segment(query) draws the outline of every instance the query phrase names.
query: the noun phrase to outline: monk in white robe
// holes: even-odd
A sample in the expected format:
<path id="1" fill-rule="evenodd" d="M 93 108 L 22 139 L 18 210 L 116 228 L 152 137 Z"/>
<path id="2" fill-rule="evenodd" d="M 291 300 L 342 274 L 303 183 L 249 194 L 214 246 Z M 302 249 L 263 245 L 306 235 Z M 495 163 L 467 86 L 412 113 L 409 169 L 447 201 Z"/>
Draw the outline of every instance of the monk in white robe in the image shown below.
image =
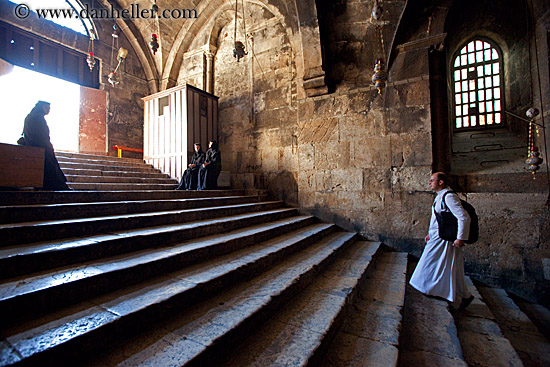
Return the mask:
<path id="1" fill-rule="evenodd" d="M 424 294 L 443 298 L 451 302 L 461 300 L 460 308 L 463 309 L 469 305 L 473 299 L 467 288 L 464 272 L 463 246 L 468 238 L 470 226 L 470 218 L 468 214 L 463 208 L 458 197 L 455 193 L 450 193 L 445 196 L 445 205 L 442 205 L 442 200 L 446 192 L 451 190 L 447 187 L 447 177 L 442 173 L 438 172 L 433 174 L 429 182 L 430 188 L 437 193 L 431 212 L 431 219 L 428 234 L 425 239 L 426 243 L 424 250 L 410 281 L 410 285 Z M 438 214 L 443 210 L 450 211 L 457 219 L 458 228 L 456 241 L 447 241 L 439 238 L 439 228 L 434 209 Z"/>

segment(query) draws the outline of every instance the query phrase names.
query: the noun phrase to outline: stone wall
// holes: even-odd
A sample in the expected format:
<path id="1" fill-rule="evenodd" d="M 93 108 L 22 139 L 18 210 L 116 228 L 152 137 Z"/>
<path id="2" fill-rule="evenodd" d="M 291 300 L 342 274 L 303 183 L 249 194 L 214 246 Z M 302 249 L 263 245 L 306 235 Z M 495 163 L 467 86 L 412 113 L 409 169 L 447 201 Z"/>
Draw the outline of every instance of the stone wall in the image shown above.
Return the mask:
<path id="1" fill-rule="evenodd" d="M 289 38 L 289 31 L 275 21 L 256 12 L 256 27 L 251 31 L 255 56 L 251 53 L 238 63 L 232 56 L 232 38 L 222 36 L 233 33 L 231 23 L 221 30 L 215 60 L 215 92 L 220 98 L 220 139 L 225 169 L 232 171 L 232 182 L 235 187 L 266 187 L 277 197 L 309 213 L 375 240 L 381 240 L 398 249 L 420 256 L 428 226 L 433 195 L 428 189 L 427 181 L 434 167 L 433 125 L 443 123 L 431 114 L 435 90 L 431 90 L 430 51 L 440 49 L 444 36 L 427 36 L 428 14 L 405 46 L 394 50 L 388 86 L 380 95 L 370 84 L 374 59 L 379 48 L 378 34 L 373 25 L 366 21 L 374 1 L 340 1 L 329 3 L 317 2 L 325 20 L 320 26 L 327 74 L 332 93 L 307 98 L 301 90 L 299 70 Z M 481 237 L 479 242 L 466 249 L 466 269 L 476 278 L 505 287 L 525 296 L 548 295 L 544 264 L 550 253 L 547 229 L 548 210 L 546 205 L 547 186 L 544 175 L 540 175 L 533 187 L 524 179 L 499 177 L 498 192 L 485 185 L 466 187 L 466 197 L 476 206 L 481 218 Z M 385 47 L 389 46 L 404 4 L 400 1 L 384 1 L 389 24 L 383 28 Z M 531 93 L 522 78 L 515 87 L 521 93 Z M 190 81 L 201 72 L 187 73 Z M 520 103 L 525 96 L 516 96 L 514 104 Z M 506 183 L 508 179 L 522 184 Z M 513 54 L 508 60 L 518 60 Z"/>

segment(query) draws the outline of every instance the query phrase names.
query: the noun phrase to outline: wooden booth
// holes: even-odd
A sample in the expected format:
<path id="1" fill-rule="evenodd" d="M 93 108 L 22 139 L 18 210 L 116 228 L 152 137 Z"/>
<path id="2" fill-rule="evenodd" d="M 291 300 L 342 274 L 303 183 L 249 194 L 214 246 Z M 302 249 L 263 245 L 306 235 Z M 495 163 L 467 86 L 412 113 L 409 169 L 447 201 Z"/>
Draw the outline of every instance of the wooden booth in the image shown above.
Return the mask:
<path id="1" fill-rule="evenodd" d="M 193 153 L 193 146 L 194 142 L 200 142 L 204 151 L 208 150 L 208 141 L 218 139 L 218 97 L 203 91 L 190 85 L 184 84 L 143 98 L 144 102 L 144 160 L 150 164 L 173 177 L 180 179 Z"/>

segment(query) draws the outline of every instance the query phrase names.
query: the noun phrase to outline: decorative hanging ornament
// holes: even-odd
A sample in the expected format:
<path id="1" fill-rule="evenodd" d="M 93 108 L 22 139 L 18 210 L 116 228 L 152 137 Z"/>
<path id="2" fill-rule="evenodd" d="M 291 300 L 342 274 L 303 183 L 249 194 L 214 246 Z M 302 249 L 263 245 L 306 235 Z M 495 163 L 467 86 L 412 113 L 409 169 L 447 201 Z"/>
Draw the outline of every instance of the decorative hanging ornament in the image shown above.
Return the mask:
<path id="1" fill-rule="evenodd" d="M 90 70 L 91 73 L 96 63 L 95 59 L 94 54 L 93 52 L 90 52 L 87 56 L 86 60 Z"/>
<path id="2" fill-rule="evenodd" d="M 128 50 L 121 47 L 118 51 L 117 58 L 118 62 L 117 66 L 113 72 L 109 73 L 108 78 L 109 83 L 114 87 L 115 85 L 119 84 L 120 81 L 119 81 L 117 72 L 120 66 L 127 56 L 128 52 Z"/>
<path id="3" fill-rule="evenodd" d="M 540 153 L 538 147 L 534 146 L 532 147 L 531 147 L 528 153 L 528 157 L 525 162 L 525 163 L 528 167 L 526 168 L 534 175 L 540 168 L 540 164 L 542 164 L 543 160 L 544 159 L 540 158 Z"/>
<path id="4" fill-rule="evenodd" d="M 383 14 L 383 9 L 377 0 L 371 12 L 371 16 L 373 20 L 377 21 L 381 19 Z"/>
<path id="5" fill-rule="evenodd" d="M 530 119 L 529 126 L 529 131 L 528 152 L 526 162 L 524 163 L 528 166 L 525 168 L 533 174 L 533 179 L 535 179 L 535 174 L 540 168 L 540 164 L 542 164 L 543 160 L 540 156 L 539 148 L 535 144 L 535 133 L 538 137 L 539 133 L 538 126 L 532 121 L 539 113 L 539 109 L 532 107 L 526 111 L 526 116 Z"/>
<path id="6" fill-rule="evenodd" d="M 239 62 L 240 58 L 244 58 L 243 57 L 248 54 L 245 51 L 245 47 L 243 43 L 239 41 L 236 41 L 234 46 L 233 55 L 236 59 L 237 57 L 237 62 Z"/>
<path id="7" fill-rule="evenodd" d="M 115 23 L 113 26 L 113 31 L 112 35 L 113 39 L 118 39 L 119 35 L 118 34 L 118 29 Z"/>
<path id="8" fill-rule="evenodd" d="M 241 57 L 242 59 L 247 53 L 245 50 L 245 46 L 242 42 L 238 41 L 237 40 L 237 32 L 238 4 L 238 0 L 234 0 L 236 1 L 235 12 L 235 18 L 234 39 L 234 44 L 233 55 L 237 60 L 238 63 Z M 244 3 L 243 5 L 243 28 L 244 26 Z M 244 32 L 246 36 L 246 29 L 244 29 Z"/>
<path id="9" fill-rule="evenodd" d="M 158 39 L 156 34 L 152 34 L 151 40 L 150 42 L 150 46 L 153 52 L 153 54 L 155 54 L 159 47 Z"/>
<path id="10" fill-rule="evenodd" d="M 153 28 L 155 28 L 156 26 L 157 33 L 160 34 L 160 22 L 158 17 L 159 9 L 158 5 L 156 4 L 156 0 L 154 0 L 152 6 L 151 11 L 153 15 Z M 160 46 L 159 45 L 157 34 L 153 33 L 149 44 L 154 55 L 155 55 Z"/>
<path id="11" fill-rule="evenodd" d="M 90 37 L 88 49 L 88 54 L 86 58 L 87 63 L 91 73 L 93 69 L 96 63 L 96 61 L 94 55 L 94 41 L 95 37 L 94 32 L 90 33 Z"/>
<path id="12" fill-rule="evenodd" d="M 385 64 L 383 59 L 380 58 L 375 61 L 374 72 L 373 76 L 372 77 L 372 81 L 375 86 L 378 90 L 378 93 L 381 94 L 383 89 L 386 85 L 387 78 L 387 74 L 385 70 Z"/>
<path id="13" fill-rule="evenodd" d="M 117 73 L 113 71 L 114 72 L 109 73 L 108 78 L 109 83 L 114 87 L 115 86 L 120 83 L 119 82 L 119 81 Z"/>

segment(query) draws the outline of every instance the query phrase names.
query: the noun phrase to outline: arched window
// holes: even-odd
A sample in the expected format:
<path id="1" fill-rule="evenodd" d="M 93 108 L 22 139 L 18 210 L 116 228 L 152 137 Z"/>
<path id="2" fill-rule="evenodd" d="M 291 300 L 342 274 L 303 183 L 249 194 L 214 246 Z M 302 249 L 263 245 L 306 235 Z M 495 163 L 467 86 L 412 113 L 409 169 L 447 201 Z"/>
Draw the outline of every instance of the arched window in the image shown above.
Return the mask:
<path id="1" fill-rule="evenodd" d="M 500 51 L 493 42 L 487 39 L 477 38 L 466 43 L 454 56 L 451 63 L 452 67 L 451 73 L 452 77 L 452 123 L 454 131 L 470 129 L 484 129 L 503 126 L 505 122 L 503 111 L 504 111 L 502 60 Z"/>

